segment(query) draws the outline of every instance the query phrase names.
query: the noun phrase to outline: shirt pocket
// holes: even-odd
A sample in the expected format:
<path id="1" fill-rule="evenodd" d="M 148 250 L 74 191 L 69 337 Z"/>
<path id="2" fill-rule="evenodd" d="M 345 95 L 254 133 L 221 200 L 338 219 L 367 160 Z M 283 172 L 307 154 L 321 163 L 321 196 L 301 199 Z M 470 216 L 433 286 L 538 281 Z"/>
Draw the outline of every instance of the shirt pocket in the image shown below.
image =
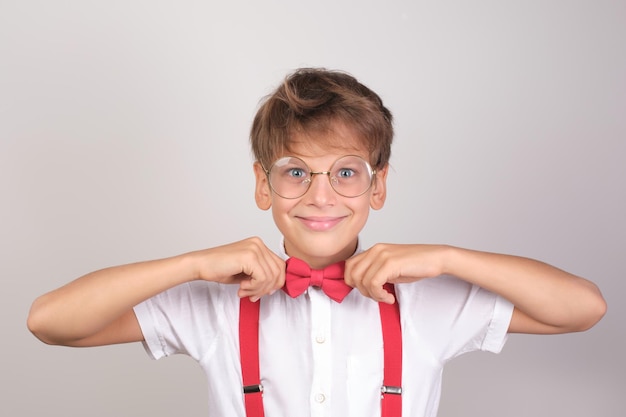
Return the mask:
<path id="1" fill-rule="evenodd" d="M 347 360 L 347 384 L 346 388 L 348 397 L 348 409 L 350 417 L 380 416 L 381 389 L 383 378 L 383 351 L 378 352 L 374 352 L 366 354 L 349 356 Z"/>

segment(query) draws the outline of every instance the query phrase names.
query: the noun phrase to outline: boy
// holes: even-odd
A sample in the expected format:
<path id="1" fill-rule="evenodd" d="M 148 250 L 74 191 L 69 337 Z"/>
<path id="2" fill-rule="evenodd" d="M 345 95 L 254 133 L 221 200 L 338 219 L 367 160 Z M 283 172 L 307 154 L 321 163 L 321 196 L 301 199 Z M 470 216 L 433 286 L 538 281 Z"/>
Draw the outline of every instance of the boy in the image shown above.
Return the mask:
<path id="1" fill-rule="evenodd" d="M 328 416 L 382 416 L 436 416 L 443 365 L 451 358 L 472 350 L 500 351 L 509 332 L 560 333 L 589 329 L 603 316 L 607 305 L 593 283 L 535 260 L 438 245 L 404 245 L 378 244 L 364 251 L 358 238 L 371 209 L 382 209 L 386 196 L 386 179 L 393 133 L 392 116 L 375 93 L 345 73 L 316 69 L 301 69 L 288 76 L 258 110 L 250 133 L 254 155 L 255 199 L 259 209 L 270 210 L 284 240 L 277 255 L 257 238 L 159 260 L 115 267 L 93 272 L 35 300 L 27 323 L 31 331 L 45 343 L 73 346 L 88 346 L 141 341 L 154 359 L 178 353 L 188 354 L 199 362 L 209 381 L 209 415 Z"/>

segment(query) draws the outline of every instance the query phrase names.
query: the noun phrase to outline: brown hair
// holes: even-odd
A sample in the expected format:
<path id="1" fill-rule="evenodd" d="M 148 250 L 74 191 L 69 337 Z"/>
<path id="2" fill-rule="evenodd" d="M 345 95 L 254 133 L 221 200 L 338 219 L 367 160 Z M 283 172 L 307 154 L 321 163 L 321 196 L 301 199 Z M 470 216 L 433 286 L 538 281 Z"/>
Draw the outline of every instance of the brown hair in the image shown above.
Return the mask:
<path id="1" fill-rule="evenodd" d="M 362 145 L 366 147 L 370 156 L 370 162 L 375 169 L 388 165 L 393 134 L 392 116 L 390 111 L 384 106 L 379 96 L 347 73 L 316 68 L 302 68 L 287 76 L 282 84 L 271 94 L 264 99 L 253 121 L 250 136 L 250 141 L 255 158 L 267 169 L 275 159 L 289 151 L 294 132 L 318 133 L 326 133 L 330 131 L 333 123 L 342 123 L 353 131 Z"/>

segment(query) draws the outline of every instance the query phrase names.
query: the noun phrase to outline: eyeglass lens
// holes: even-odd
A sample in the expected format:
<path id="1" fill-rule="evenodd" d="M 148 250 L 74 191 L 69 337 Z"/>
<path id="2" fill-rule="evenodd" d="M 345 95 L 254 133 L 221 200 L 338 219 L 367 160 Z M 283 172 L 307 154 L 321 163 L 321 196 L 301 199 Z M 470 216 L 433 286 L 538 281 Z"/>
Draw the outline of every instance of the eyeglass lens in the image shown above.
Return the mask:
<path id="1" fill-rule="evenodd" d="M 296 157 L 283 157 L 276 161 L 272 166 L 269 172 L 270 184 L 275 193 L 284 198 L 297 198 L 305 194 L 311 184 L 313 175 L 327 175 L 333 189 L 339 194 L 346 197 L 355 197 L 361 195 L 367 191 L 371 185 L 374 174 L 368 162 L 357 156 L 350 155 L 339 158 L 332 166 L 329 171 L 319 172 L 312 172 L 303 160 Z"/>

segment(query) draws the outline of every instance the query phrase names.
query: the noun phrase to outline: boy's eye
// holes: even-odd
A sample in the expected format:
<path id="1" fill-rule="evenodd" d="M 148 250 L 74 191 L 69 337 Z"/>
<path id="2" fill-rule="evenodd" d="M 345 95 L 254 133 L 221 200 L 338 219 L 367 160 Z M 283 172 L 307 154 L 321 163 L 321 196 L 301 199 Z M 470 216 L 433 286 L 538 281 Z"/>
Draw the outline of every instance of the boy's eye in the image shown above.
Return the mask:
<path id="1" fill-rule="evenodd" d="M 306 173 L 304 169 L 300 168 L 292 168 L 288 170 L 288 175 L 294 178 L 302 178 L 306 177 Z"/>
<path id="2" fill-rule="evenodd" d="M 339 169 L 337 175 L 338 178 L 349 178 L 355 175 L 355 171 L 351 169 L 347 168 L 341 168 L 343 169 Z"/>

